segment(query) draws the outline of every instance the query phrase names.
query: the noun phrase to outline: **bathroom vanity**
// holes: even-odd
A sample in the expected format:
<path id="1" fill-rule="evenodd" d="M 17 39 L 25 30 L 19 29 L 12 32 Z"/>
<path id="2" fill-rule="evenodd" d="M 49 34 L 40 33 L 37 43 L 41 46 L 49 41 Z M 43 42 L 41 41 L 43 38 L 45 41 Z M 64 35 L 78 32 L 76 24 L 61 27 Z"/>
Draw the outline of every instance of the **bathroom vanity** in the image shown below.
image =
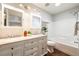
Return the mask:
<path id="1" fill-rule="evenodd" d="M 43 55 L 47 53 L 47 39 L 45 35 L 39 34 L 40 35 L 35 35 L 24 37 L 16 37 L 10 38 L 0 39 L 0 56 L 39 56 Z"/>

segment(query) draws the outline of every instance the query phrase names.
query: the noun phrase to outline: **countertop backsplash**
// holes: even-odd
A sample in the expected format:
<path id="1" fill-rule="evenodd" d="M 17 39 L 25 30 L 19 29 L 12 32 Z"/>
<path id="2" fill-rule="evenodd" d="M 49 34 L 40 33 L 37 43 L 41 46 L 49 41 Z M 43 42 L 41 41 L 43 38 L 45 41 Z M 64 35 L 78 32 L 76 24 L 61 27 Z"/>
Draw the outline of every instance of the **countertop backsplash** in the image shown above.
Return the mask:
<path id="1" fill-rule="evenodd" d="M 0 34 L 1 32 L 0 37 L 1 38 L 3 38 L 15 36 L 22 36 L 23 34 L 23 29 L 21 28 L 0 28 Z"/>
<path id="2" fill-rule="evenodd" d="M 33 35 L 40 34 L 41 34 L 41 29 L 35 29 L 31 28 L 30 31 L 31 31 Z"/>
<path id="3" fill-rule="evenodd" d="M 24 35 L 24 31 L 23 28 L 19 27 L 15 28 L 11 28 L 3 27 L 5 28 L 0 28 L 0 34 L 1 32 L 0 36 L 0 40 L 2 38 L 14 37 L 19 36 L 23 36 Z M 31 29 L 28 31 L 31 31 L 33 35 L 36 34 L 41 34 L 41 30 L 39 29 Z M 26 29 L 26 31 L 27 31 L 27 30 Z"/>

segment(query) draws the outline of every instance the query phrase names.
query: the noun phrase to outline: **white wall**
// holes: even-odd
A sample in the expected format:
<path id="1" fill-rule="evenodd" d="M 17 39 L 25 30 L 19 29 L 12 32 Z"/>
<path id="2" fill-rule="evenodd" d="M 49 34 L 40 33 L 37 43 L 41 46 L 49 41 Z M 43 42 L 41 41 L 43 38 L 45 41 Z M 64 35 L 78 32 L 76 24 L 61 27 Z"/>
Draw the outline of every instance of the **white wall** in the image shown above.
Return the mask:
<path id="1" fill-rule="evenodd" d="M 48 22 L 52 22 L 53 18 L 53 16 L 43 11 L 40 12 L 42 19 L 42 21 Z"/>
<path id="2" fill-rule="evenodd" d="M 59 38 L 54 40 L 62 41 L 61 40 L 59 37 L 61 37 L 67 39 L 69 39 L 65 41 L 69 41 L 69 42 L 73 40 L 72 38 L 74 37 L 75 26 L 76 20 L 75 16 L 71 13 L 71 9 L 70 11 L 67 11 L 60 14 L 56 15 L 54 20 L 56 21 L 52 23 L 52 28 L 51 26 L 52 31 L 51 32 L 51 37 L 53 37 L 49 39 L 53 40 L 55 39 L 51 39 L 55 37 L 55 38 Z"/>
<path id="3" fill-rule="evenodd" d="M 48 25 L 48 40 L 52 39 L 53 36 L 54 38 L 55 32 L 55 28 L 54 30 L 55 26 L 55 23 L 54 22 L 50 22 Z"/>

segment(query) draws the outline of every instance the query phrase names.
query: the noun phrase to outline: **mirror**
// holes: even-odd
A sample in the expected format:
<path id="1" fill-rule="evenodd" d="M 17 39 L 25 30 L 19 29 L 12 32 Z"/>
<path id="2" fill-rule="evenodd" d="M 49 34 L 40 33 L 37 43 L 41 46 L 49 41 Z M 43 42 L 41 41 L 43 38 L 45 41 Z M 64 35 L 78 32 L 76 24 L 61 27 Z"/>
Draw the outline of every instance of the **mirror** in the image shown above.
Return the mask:
<path id="1" fill-rule="evenodd" d="M 40 17 L 33 15 L 32 16 L 32 27 L 35 28 L 41 28 L 41 21 Z"/>
<path id="2" fill-rule="evenodd" d="M 22 13 L 17 11 L 6 8 L 4 8 L 4 26 L 22 26 Z"/>

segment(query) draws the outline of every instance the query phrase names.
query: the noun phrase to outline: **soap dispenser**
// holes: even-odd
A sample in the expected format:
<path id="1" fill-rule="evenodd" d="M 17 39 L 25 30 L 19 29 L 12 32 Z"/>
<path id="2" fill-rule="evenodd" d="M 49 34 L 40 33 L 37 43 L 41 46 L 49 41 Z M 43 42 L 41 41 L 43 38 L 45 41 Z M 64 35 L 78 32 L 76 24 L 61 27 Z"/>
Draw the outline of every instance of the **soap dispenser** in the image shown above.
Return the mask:
<path id="1" fill-rule="evenodd" d="M 24 31 L 24 37 L 26 37 L 28 33 L 26 32 L 28 31 Z"/>

